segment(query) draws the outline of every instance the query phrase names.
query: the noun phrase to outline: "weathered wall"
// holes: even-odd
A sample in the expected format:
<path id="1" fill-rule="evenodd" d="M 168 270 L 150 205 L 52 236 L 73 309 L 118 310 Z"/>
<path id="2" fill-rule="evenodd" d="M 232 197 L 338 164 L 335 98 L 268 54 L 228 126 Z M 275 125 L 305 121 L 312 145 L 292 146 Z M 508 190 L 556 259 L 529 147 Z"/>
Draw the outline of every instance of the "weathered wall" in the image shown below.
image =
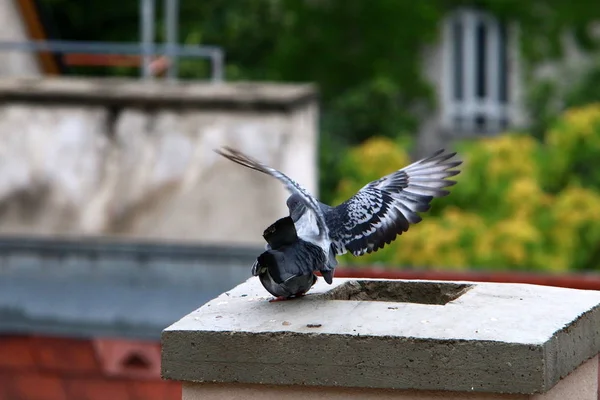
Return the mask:
<path id="1" fill-rule="evenodd" d="M 261 232 L 273 221 L 287 213 L 285 206 L 286 191 L 278 181 L 232 163 L 213 152 L 214 148 L 227 145 L 240 149 L 287 173 L 315 194 L 317 186 L 316 160 L 317 122 L 316 94 L 312 86 L 244 84 L 148 83 L 118 80 L 13 79 L 0 81 L 0 234 L 87 235 L 119 235 L 139 238 L 247 244 L 262 244 Z"/>

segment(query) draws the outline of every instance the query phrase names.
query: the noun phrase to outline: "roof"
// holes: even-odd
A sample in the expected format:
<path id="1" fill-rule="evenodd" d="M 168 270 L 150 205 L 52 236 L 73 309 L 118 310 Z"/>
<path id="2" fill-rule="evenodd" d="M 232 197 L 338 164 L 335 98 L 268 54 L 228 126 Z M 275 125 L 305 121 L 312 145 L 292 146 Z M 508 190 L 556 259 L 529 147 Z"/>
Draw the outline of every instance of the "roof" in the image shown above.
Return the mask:
<path id="1" fill-rule="evenodd" d="M 103 400 L 110 399 L 151 400 L 181 399 L 181 386 L 179 382 L 160 380 L 160 343 L 153 342 L 95 339 L 91 340 L 35 335 L 0 335 L 0 399 L 36 399 L 55 400 L 74 399 Z"/>
<path id="2" fill-rule="evenodd" d="M 200 245 L 191 245 L 88 239 L 11 238 L 0 238 L 0 333 L 25 333 L 52 334 L 80 337 L 116 337 L 158 340 L 162 329 L 250 276 L 250 266 L 262 249 Z"/>

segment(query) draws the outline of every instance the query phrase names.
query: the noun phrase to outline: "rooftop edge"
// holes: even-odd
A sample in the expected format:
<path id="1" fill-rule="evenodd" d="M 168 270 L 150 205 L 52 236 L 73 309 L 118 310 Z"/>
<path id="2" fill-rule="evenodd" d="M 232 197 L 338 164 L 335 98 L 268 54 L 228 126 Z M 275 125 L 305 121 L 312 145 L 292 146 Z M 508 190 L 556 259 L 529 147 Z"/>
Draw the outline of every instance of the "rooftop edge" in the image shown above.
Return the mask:
<path id="1" fill-rule="evenodd" d="M 137 79 L 115 78 L 77 78 L 33 77 L 31 78 L 20 78 L 0 79 L 0 101 L 43 102 L 85 104 L 124 104 L 141 107 L 164 106 L 182 108 L 231 108 L 275 110 L 285 111 L 315 101 L 318 97 L 318 92 L 314 84 L 291 84 L 250 82 L 221 83 L 180 81 L 176 82 L 162 81 L 142 81 Z"/>
<path id="2" fill-rule="evenodd" d="M 332 301 L 331 293 L 358 280 L 336 278 L 330 287 L 321 280 L 305 298 L 277 303 L 268 303 L 269 297 L 256 278 L 251 278 L 183 318 L 163 331 L 162 373 L 164 378 L 195 382 L 227 382 L 431 390 L 466 391 L 533 394 L 547 392 L 562 378 L 600 351 L 600 292 L 521 284 L 360 279 L 361 282 L 386 282 L 404 285 L 407 293 L 423 289 L 427 284 L 434 294 L 446 293 L 447 300 L 425 303 L 416 296 L 372 300 L 341 299 L 337 294 Z"/>

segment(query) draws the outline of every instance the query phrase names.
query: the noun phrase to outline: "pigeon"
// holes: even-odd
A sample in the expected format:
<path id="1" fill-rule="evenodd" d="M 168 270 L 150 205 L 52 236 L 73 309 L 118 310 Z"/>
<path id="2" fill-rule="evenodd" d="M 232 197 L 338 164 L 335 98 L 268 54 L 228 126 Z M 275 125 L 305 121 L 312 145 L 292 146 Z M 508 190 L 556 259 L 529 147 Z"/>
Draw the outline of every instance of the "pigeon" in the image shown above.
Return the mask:
<path id="1" fill-rule="evenodd" d="M 269 301 L 279 301 L 295 297 L 303 296 L 316 283 L 317 278 L 314 272 L 314 266 L 323 265 L 326 261 L 325 256 L 319 247 L 298 237 L 294 223 L 291 217 L 287 216 L 278 220 L 264 231 L 263 236 L 267 242 L 266 251 L 259 256 L 252 267 L 252 276 L 258 276 L 263 287 L 276 298 Z"/>
<path id="2" fill-rule="evenodd" d="M 264 164 L 228 146 L 215 151 L 227 159 L 246 167 L 274 177 L 284 184 L 290 194 L 286 202 L 290 217 L 293 221 L 298 238 L 319 248 L 325 261 L 309 268 L 319 271 L 328 284 L 332 284 L 335 269 L 337 265 L 337 256 L 348 252 L 355 256 L 360 256 L 380 250 L 422 219 L 418 213 L 429 211 L 433 199 L 446 196 L 450 193 L 446 188 L 455 185 L 456 181 L 448 179 L 460 173 L 460 169 L 453 169 L 463 162 L 451 160 L 457 153 L 447 153 L 442 149 L 411 164 L 367 184 L 348 200 L 334 207 L 320 202 L 298 183 L 280 171 Z M 319 256 L 306 262 L 316 262 Z M 271 248 L 267 242 L 266 249 Z"/>

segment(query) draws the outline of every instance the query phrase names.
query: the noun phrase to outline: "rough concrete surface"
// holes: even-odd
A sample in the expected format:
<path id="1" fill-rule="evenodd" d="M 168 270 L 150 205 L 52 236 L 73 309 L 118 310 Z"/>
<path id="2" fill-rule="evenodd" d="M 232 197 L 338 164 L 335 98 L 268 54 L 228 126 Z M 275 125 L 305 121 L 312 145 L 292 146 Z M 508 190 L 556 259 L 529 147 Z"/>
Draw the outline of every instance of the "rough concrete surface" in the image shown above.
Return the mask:
<path id="1" fill-rule="evenodd" d="M 314 89 L 307 85 L 243 84 L 171 84 L 158 82 L 147 84 L 134 80 L 30 79 L 0 80 L 0 234 L 120 236 L 130 238 L 252 245 L 263 245 L 262 231 L 274 221 L 287 213 L 285 188 L 276 180 L 242 167 L 216 154 L 213 149 L 226 145 L 237 148 L 287 173 L 317 195 L 316 149 L 317 145 L 317 106 L 314 99 Z"/>
<path id="2" fill-rule="evenodd" d="M 446 305 L 385 301 L 329 300 L 327 291 L 337 290 L 352 279 L 336 279 L 331 287 L 320 280 L 306 298 L 269 304 L 269 297 L 256 278 L 252 278 L 178 321 L 163 331 L 163 374 L 165 378 L 199 382 L 228 382 L 406 389 L 466 391 L 531 394 L 545 392 L 600 350 L 600 293 L 535 285 L 452 282 L 436 282 L 441 286 L 473 285 Z M 418 291 L 420 287 L 431 287 L 431 281 L 391 281 L 398 291 Z"/>

